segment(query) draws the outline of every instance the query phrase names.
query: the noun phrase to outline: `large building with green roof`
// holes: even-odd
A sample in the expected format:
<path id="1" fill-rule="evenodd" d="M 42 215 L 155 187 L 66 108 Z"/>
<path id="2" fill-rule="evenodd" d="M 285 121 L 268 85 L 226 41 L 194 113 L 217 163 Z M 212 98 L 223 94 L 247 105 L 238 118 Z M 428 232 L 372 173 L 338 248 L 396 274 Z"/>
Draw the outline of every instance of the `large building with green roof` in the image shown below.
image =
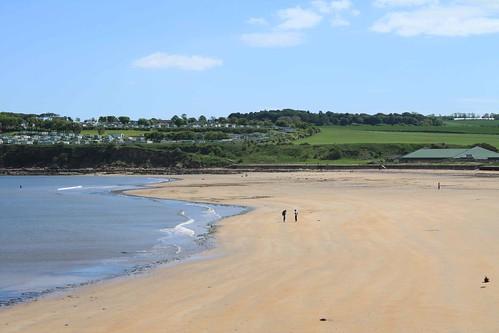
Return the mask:
<path id="1" fill-rule="evenodd" d="M 421 149 L 401 157 L 403 161 L 443 161 L 447 160 L 460 161 L 499 161 L 499 153 L 477 146 L 473 148 L 457 149 Z"/>

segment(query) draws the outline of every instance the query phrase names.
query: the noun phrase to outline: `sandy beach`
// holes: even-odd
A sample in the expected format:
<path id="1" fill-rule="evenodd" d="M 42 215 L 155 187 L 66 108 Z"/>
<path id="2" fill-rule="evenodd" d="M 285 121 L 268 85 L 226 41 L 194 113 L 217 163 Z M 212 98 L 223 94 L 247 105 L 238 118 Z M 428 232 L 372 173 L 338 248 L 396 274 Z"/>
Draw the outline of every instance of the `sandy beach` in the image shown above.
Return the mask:
<path id="1" fill-rule="evenodd" d="M 19 332 L 26 333 L 87 332 L 91 333 L 228 332 L 499 332 L 499 174 L 455 171 L 442 172 L 416 171 L 354 171 L 356 172 L 252 173 L 245 175 L 198 175 L 180 176 L 181 180 L 134 192 L 138 195 L 213 203 L 245 205 L 254 208 L 247 214 L 226 219 L 218 224 L 216 236 L 218 246 L 194 259 L 175 265 L 166 265 L 140 276 L 111 280 L 46 297 L 38 301 L 0 309 L 0 331 L 4 333 Z M 292 222 L 292 209 L 299 209 L 299 223 Z M 281 223 L 282 209 L 288 209 L 288 223 Z M 492 282 L 483 285 L 483 276 L 488 276 Z M 436 190 L 439 181 L 443 189 Z"/>

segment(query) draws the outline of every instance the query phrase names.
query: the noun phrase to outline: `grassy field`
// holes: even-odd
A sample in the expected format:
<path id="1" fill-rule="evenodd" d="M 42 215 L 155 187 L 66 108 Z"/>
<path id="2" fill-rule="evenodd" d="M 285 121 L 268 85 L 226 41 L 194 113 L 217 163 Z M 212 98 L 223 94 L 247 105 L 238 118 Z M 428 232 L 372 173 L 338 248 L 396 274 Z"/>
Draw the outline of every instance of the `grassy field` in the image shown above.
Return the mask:
<path id="1" fill-rule="evenodd" d="M 403 131 L 398 127 L 391 127 L 391 131 L 381 128 L 377 126 L 350 126 L 346 127 L 336 126 L 328 126 L 326 127 L 321 127 L 321 132 L 310 137 L 297 141 L 298 144 L 304 143 L 313 144 L 342 144 L 365 143 L 377 143 L 386 144 L 391 143 L 432 144 L 445 143 L 451 145 L 459 145 L 466 146 L 481 143 L 487 143 L 499 147 L 499 135 L 493 134 L 476 134 L 415 131 L 417 129 L 424 129 L 424 127 L 405 127 L 410 130 Z M 440 128 L 445 128 L 445 125 Z"/>
<path id="2" fill-rule="evenodd" d="M 463 126 L 472 127 L 499 127 L 499 120 L 491 120 L 493 121 L 485 120 L 463 120 L 459 121 L 445 121 L 445 125 L 448 126 L 459 127 Z"/>
<path id="3" fill-rule="evenodd" d="M 103 135 L 118 134 L 123 134 L 127 136 L 135 137 L 137 136 L 141 136 L 145 133 L 147 133 L 150 131 L 138 130 L 105 130 Z M 98 135 L 98 130 L 84 130 L 80 133 L 83 135 Z"/>
<path id="4" fill-rule="evenodd" d="M 481 125 L 480 121 L 474 124 L 470 124 L 454 121 L 450 122 L 446 122 L 444 126 L 421 126 L 387 125 L 378 125 L 374 126 L 366 125 L 353 125 L 346 128 L 367 131 L 398 132 L 413 132 L 436 133 L 474 134 L 492 134 L 499 135 L 499 124 L 497 124 L 493 121 L 486 122 L 488 125 Z"/>

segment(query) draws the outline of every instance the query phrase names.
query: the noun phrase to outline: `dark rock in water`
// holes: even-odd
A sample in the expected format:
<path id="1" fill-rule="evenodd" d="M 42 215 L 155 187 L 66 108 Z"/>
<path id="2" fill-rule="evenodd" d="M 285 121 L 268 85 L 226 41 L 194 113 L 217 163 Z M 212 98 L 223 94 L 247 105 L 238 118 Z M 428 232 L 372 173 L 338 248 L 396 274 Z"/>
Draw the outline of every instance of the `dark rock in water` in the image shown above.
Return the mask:
<path id="1" fill-rule="evenodd" d="M 322 318 L 321 317 L 320 321 L 324 322 L 328 320 L 326 318 Z"/>

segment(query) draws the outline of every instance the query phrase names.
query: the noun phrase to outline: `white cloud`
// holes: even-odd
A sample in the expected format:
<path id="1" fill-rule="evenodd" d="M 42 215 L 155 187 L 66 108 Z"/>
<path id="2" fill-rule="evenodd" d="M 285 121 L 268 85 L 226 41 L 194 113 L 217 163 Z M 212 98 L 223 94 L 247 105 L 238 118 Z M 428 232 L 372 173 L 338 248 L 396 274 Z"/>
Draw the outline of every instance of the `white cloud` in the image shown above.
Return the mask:
<path id="1" fill-rule="evenodd" d="M 254 47 L 264 47 L 268 48 L 273 47 L 290 47 L 300 45 L 303 41 L 303 36 L 301 33 L 293 32 L 275 32 L 257 33 L 250 33 L 241 35 L 241 40 L 248 45 Z"/>
<path id="2" fill-rule="evenodd" d="M 335 0 L 331 1 L 319 0 L 315 0 L 311 3 L 319 12 L 326 15 L 329 14 L 336 14 L 342 12 L 353 10 L 353 5 L 352 1 L 348 0 Z"/>
<path id="3" fill-rule="evenodd" d="M 335 13 L 351 9 L 353 8 L 353 3 L 349 0 L 335 0 L 331 1 L 321 0 L 314 0 L 316 1 L 312 1 L 312 5 L 316 8 L 322 13 L 324 14 L 328 14 Z"/>
<path id="4" fill-rule="evenodd" d="M 334 0 L 336 1 L 331 1 L 330 6 L 333 11 L 342 11 L 347 10 L 352 8 L 353 6 L 352 2 L 349 0 Z"/>
<path id="5" fill-rule="evenodd" d="M 322 21 L 322 16 L 311 10 L 304 9 L 298 6 L 298 7 L 283 9 L 278 12 L 278 16 L 282 22 L 278 25 L 278 29 L 285 30 L 301 30 L 311 28 L 316 26 Z"/>
<path id="6" fill-rule="evenodd" d="M 311 2 L 312 6 L 322 14 L 329 14 L 330 12 L 330 7 L 328 2 L 324 0 L 316 0 Z"/>
<path id="7" fill-rule="evenodd" d="M 223 65 L 223 61 L 219 59 L 200 56 L 190 56 L 171 54 L 157 52 L 134 61 L 133 66 L 144 69 L 176 69 L 192 71 L 202 71 Z"/>
<path id="8" fill-rule="evenodd" d="M 347 20 L 343 18 L 339 17 L 335 18 L 334 17 L 331 21 L 331 25 L 334 27 L 343 27 L 350 26 L 350 21 Z"/>
<path id="9" fill-rule="evenodd" d="M 423 35 L 453 37 L 462 37 L 485 34 L 499 33 L 499 17 L 498 12 L 484 6 L 471 5 L 471 1 L 467 1 L 468 5 L 449 4 L 445 5 L 434 5 L 422 7 L 411 11 L 390 12 L 373 24 L 370 30 L 381 33 L 394 33 L 406 37 Z M 484 2 L 479 0 L 475 2 Z"/>
<path id="10" fill-rule="evenodd" d="M 251 25 L 262 26 L 268 26 L 269 24 L 267 20 L 263 18 L 259 17 L 252 17 L 247 20 L 247 23 Z"/>
<path id="11" fill-rule="evenodd" d="M 499 9 L 499 1 L 497 0 L 459 0 L 458 3 L 464 5 L 479 6 L 483 8 L 495 9 Z"/>
<path id="12" fill-rule="evenodd" d="M 332 16 L 331 21 L 331 25 L 334 27 L 342 27 L 350 25 L 350 21 L 345 16 L 357 16 L 361 13 L 353 7 L 353 3 L 349 0 L 335 0 L 331 1 L 321 0 L 316 0 L 311 3 L 318 11 L 324 15 Z"/>
<path id="13" fill-rule="evenodd" d="M 434 5 L 438 4 L 439 0 L 375 0 L 374 5 L 378 7 L 406 7 L 415 6 L 430 5 Z"/>
<path id="14" fill-rule="evenodd" d="M 251 18 L 246 22 L 255 25 L 265 25 L 269 26 L 268 32 L 248 33 L 241 35 L 241 40 L 248 45 L 256 47 L 290 47 L 299 45 L 303 43 L 305 39 L 305 31 L 317 27 L 324 19 L 329 19 L 333 27 L 342 27 L 350 25 L 348 18 L 359 15 L 359 12 L 355 9 L 351 0 L 315 0 L 309 2 L 307 6 L 298 6 L 279 10 L 276 15 L 277 22 L 273 24 L 263 18 Z"/>

